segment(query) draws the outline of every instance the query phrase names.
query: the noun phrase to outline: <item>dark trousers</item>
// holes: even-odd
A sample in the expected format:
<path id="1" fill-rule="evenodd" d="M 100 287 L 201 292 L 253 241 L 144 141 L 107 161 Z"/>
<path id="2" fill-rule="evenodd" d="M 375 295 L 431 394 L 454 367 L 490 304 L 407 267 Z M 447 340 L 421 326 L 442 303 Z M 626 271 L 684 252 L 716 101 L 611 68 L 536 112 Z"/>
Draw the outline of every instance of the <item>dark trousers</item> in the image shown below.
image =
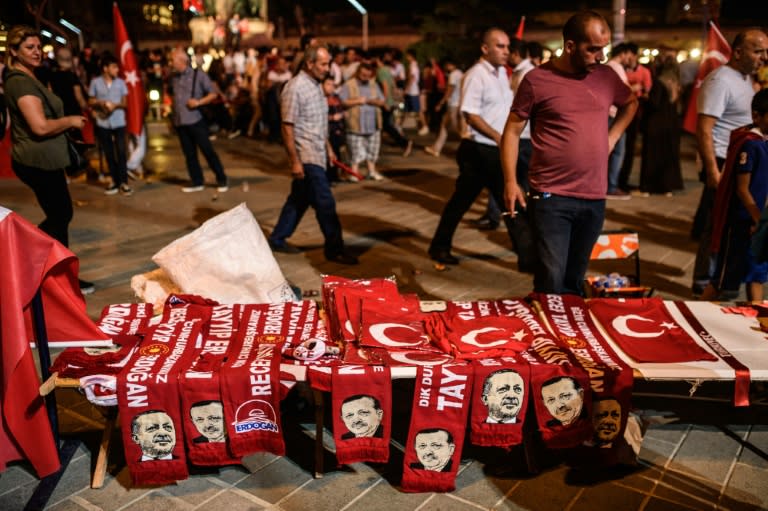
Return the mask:
<path id="1" fill-rule="evenodd" d="M 336 204 L 325 171 L 321 166 L 310 164 L 303 164 L 304 179 L 293 179 L 291 186 L 291 191 L 282 209 L 277 223 L 269 239 L 274 245 L 284 245 L 286 239 L 292 235 L 307 210 L 310 206 L 314 209 L 317 220 L 325 240 L 324 252 L 326 257 L 330 258 L 342 253 L 344 249 L 341 225 L 336 210 Z"/>
<path id="2" fill-rule="evenodd" d="M 185 158 L 188 172 L 193 185 L 197 186 L 204 184 L 203 174 L 197 153 L 198 146 L 214 174 L 215 173 L 218 184 L 225 184 L 227 180 L 222 164 L 210 141 L 207 125 L 203 119 L 194 124 L 177 126 L 176 129 Z"/>
<path id="3" fill-rule="evenodd" d="M 73 217 L 73 208 L 64 170 L 52 171 L 26 166 L 16 161 L 12 161 L 12 167 L 15 173 L 23 183 L 31 188 L 46 217 L 38 226 L 41 230 L 64 245 L 68 247 L 68 226 Z"/>
<path id="4" fill-rule="evenodd" d="M 537 260 L 534 276 L 534 292 L 561 294 L 566 293 L 583 295 L 583 283 L 592 249 L 602 229 L 605 213 L 605 200 L 591 200 L 540 193 L 532 190 L 528 202 L 531 227 Z"/>
<path id="5" fill-rule="evenodd" d="M 453 236 L 462 218 L 477 198 L 483 188 L 487 188 L 497 204 L 504 204 L 503 195 L 504 183 L 499 151 L 497 147 L 477 143 L 466 138 L 460 144 L 457 154 L 459 173 L 453 194 L 445 206 L 430 246 L 430 251 L 451 250 Z M 521 210 L 516 217 L 503 216 L 514 249 L 518 255 L 518 267 L 530 267 L 532 260 L 530 231 L 525 213 Z"/>
<path id="6" fill-rule="evenodd" d="M 383 130 L 394 140 L 395 144 L 403 148 L 407 147 L 408 139 L 402 135 L 400 131 L 396 127 L 392 110 L 385 108 L 381 110 L 383 115 L 382 118 Z"/>
<path id="7" fill-rule="evenodd" d="M 112 179 L 115 186 L 119 186 L 127 183 L 127 170 L 126 131 L 125 127 L 113 128 L 103 128 L 95 125 L 95 133 L 103 152 L 104 152 Z"/>
<path id="8" fill-rule="evenodd" d="M 528 171 L 533 149 L 531 138 L 520 138 L 519 143 L 518 156 L 517 160 L 516 173 L 517 183 L 525 194 L 529 190 L 528 176 Z M 488 203 L 485 215 L 487 219 L 496 224 L 500 223 L 501 213 L 501 209 L 494 199 L 489 193 Z"/>
<path id="9" fill-rule="evenodd" d="M 716 260 L 711 251 L 712 230 L 713 222 L 712 216 L 714 208 L 716 189 L 708 187 L 706 183 L 706 174 L 704 168 L 700 173 L 700 180 L 704 182 L 704 186 L 694 218 L 691 233 L 692 238 L 700 240 L 695 260 L 693 275 L 693 284 L 696 289 L 706 286 L 713 278 L 716 264 Z M 725 161 L 723 158 L 716 158 L 718 168 L 722 169 Z"/>
<path id="10" fill-rule="evenodd" d="M 625 131 L 626 139 L 624 157 L 618 179 L 618 185 L 620 190 L 629 190 L 629 183 L 635 155 L 635 147 L 640 124 L 641 112 L 638 112 L 634 117 Z"/>

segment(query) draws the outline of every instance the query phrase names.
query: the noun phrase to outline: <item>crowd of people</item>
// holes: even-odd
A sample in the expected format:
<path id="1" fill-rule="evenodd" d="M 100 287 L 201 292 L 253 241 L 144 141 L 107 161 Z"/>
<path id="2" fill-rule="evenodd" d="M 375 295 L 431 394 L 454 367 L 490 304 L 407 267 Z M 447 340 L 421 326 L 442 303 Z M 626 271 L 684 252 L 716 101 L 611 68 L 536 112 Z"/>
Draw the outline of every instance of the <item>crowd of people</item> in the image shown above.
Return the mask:
<path id="1" fill-rule="evenodd" d="M 609 56 L 604 53 L 612 37 L 606 20 L 594 12 L 581 12 L 564 25 L 562 53 L 552 57 L 539 43 L 510 38 L 502 27 L 486 30 L 479 42 L 479 60 L 469 66 L 448 55 L 419 55 L 411 49 L 364 52 L 354 48 L 332 48 L 310 33 L 302 37 L 299 49 L 291 53 L 267 48 L 241 48 L 239 44 L 219 53 L 166 48 L 139 53 L 142 79 L 149 94 L 149 111 L 170 117 L 185 157 L 190 182 L 181 191 L 191 193 L 204 190 L 204 174 L 197 155 L 200 150 L 215 175 L 217 191 L 226 192 L 230 181 L 211 141 L 219 137 L 250 137 L 286 146 L 293 183 L 270 240 L 273 251 L 298 252 L 287 242 L 308 206 L 314 207 L 325 241 L 325 258 L 344 264 L 357 264 L 357 259 L 345 251 L 331 186 L 337 181 L 384 180 L 377 165 L 382 141 L 400 148 L 403 158 L 411 155 L 417 135 L 427 154 L 441 158 L 449 136 L 460 140 L 456 156 L 459 171 L 455 191 L 446 203 L 428 252 L 438 264 L 459 264 L 450 247 L 459 222 L 484 189 L 488 192 L 488 211 L 474 223 L 481 229 L 495 229 L 503 220 L 521 271 L 533 273 L 536 292 L 581 293 L 589 254 L 603 224 L 606 199 L 630 199 L 632 195 L 671 194 L 683 188 L 680 164 L 681 116 L 694 84 L 690 66 L 679 65 L 674 51 L 664 48 L 649 66 L 640 64 L 639 46 L 629 41 L 613 45 Z M 41 52 L 39 36 L 25 28 L 9 32 L 8 64 L 4 79 L 14 139 L 13 169 L 35 192 L 47 218 L 41 226 L 66 245 L 66 231 L 72 212 L 64 174 L 67 130 L 78 137 L 88 111 L 109 171 L 105 194 L 131 196 L 130 178 L 141 177 L 140 164 L 129 165 L 125 115 L 127 90 L 116 59 L 108 53 L 97 55 L 87 47 L 79 56 L 62 46 L 49 61 Z M 693 291 L 731 289 L 752 263 L 735 264 L 712 242 L 713 218 L 729 217 L 714 202 L 731 132 L 754 121 L 759 132 L 763 103 L 749 104 L 760 85 L 755 76 L 766 64 L 766 35 L 758 29 L 742 32 L 733 43 L 732 59 L 706 79 L 699 102 L 697 135 L 705 189 L 691 235 L 701 239 Z M 764 208 L 763 193 L 753 192 L 754 204 L 744 202 L 750 182 L 741 175 L 731 193 L 743 202 L 740 218 L 756 222 Z M 636 187 L 629 184 L 638 145 L 642 161 Z M 752 227 L 746 225 L 739 233 L 742 253 Z M 766 282 L 768 271 L 755 271 L 754 282 Z M 723 283 L 724 267 L 736 272 Z M 39 172 L 56 168 L 60 173 Z"/>

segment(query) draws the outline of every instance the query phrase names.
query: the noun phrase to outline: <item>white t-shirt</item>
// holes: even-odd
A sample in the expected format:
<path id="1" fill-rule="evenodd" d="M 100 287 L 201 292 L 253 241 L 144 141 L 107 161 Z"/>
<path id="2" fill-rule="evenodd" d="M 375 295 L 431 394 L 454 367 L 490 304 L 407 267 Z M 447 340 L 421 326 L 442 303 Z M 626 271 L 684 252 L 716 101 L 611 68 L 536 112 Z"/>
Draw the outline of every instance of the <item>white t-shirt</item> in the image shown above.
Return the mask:
<path id="1" fill-rule="evenodd" d="M 292 75 L 290 71 L 285 71 L 281 73 L 271 69 L 268 73 L 267 78 L 272 84 L 285 82 L 291 79 Z"/>
<path id="2" fill-rule="evenodd" d="M 419 85 L 420 73 L 418 64 L 415 60 L 411 61 L 408 67 L 408 76 L 411 81 L 411 83 L 407 85 L 405 91 L 404 91 L 406 95 L 414 96 L 418 96 L 420 92 Z"/>
<path id="3" fill-rule="evenodd" d="M 448 84 L 453 87 L 451 95 L 448 100 L 448 107 L 458 107 L 460 102 L 461 92 L 461 81 L 463 76 L 463 72 L 459 68 L 452 70 L 449 75 L 448 80 Z"/>
<path id="4" fill-rule="evenodd" d="M 751 75 L 744 75 L 726 64 L 709 73 L 703 82 L 697 100 L 697 113 L 717 118 L 712 132 L 713 136 L 715 153 L 718 158 L 726 158 L 728 144 L 731 133 L 734 129 L 752 123 L 751 102 L 754 95 L 753 81 Z"/>
<path id="5" fill-rule="evenodd" d="M 480 59 L 473 67 L 468 70 L 463 79 L 460 107 L 462 113 L 474 114 L 478 115 L 496 131 L 502 134 L 512 103 L 513 95 L 504 66 L 495 69 L 486 59 Z M 497 146 L 496 142 L 475 130 L 470 125 L 469 130 L 471 138 L 476 142 L 488 145 Z"/>

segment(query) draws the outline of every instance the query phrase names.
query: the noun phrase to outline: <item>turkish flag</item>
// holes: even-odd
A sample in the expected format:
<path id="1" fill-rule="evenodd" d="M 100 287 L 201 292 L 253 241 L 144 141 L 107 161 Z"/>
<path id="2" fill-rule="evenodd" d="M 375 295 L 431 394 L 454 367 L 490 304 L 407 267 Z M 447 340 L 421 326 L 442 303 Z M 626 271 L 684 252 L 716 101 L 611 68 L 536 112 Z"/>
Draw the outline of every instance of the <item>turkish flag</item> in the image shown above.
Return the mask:
<path id="1" fill-rule="evenodd" d="M 128 90 L 128 97 L 126 113 L 127 123 L 127 131 L 131 134 L 138 137 L 141 133 L 143 124 L 145 108 L 145 95 L 138 68 L 137 61 L 120 12 L 117 3 L 113 3 L 113 19 L 115 30 L 115 37 L 117 52 L 119 56 L 121 68 L 121 77 L 125 80 Z"/>
<path id="2" fill-rule="evenodd" d="M 514 37 L 520 40 L 523 40 L 524 29 L 525 23 L 525 16 L 522 16 L 518 26 Z"/>
<path id="3" fill-rule="evenodd" d="M 589 310 L 616 343 L 620 349 L 637 362 L 660 363 L 673 363 L 699 361 L 713 361 L 718 359 L 698 345 L 694 339 L 673 319 L 660 298 L 643 298 L 641 299 L 593 299 L 588 302 Z"/>
<path id="4" fill-rule="evenodd" d="M 701 86 L 707 75 L 722 65 L 729 61 L 731 54 L 731 47 L 714 22 L 710 20 L 706 49 L 701 62 L 687 108 L 684 120 L 683 127 L 686 131 L 695 134 L 696 130 L 697 114 L 697 100 Z"/>

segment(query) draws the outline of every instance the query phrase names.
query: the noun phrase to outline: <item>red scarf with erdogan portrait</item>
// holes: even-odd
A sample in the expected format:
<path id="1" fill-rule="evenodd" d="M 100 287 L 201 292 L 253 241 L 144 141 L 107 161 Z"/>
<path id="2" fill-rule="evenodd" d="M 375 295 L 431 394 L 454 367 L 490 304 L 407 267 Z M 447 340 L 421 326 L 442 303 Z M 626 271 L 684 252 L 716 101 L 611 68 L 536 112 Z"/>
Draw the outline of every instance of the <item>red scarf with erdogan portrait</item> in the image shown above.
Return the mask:
<path id="1" fill-rule="evenodd" d="M 239 330 L 230 348 L 227 360 L 222 366 L 220 374 L 220 384 L 230 452 L 235 458 L 258 452 L 267 451 L 280 456 L 285 455 L 285 444 L 283 439 L 279 405 L 281 400 L 280 367 L 282 344 L 289 335 L 290 323 L 281 321 L 286 310 L 276 306 L 284 304 L 245 305 Z"/>
<path id="2" fill-rule="evenodd" d="M 415 383 L 414 397 L 408 436 L 406 443 L 401 487 L 404 492 L 446 492 L 455 490 L 455 479 L 459 465 L 466 427 L 472 388 L 472 366 L 468 364 L 447 364 L 434 366 L 419 366 Z"/>
<path id="3" fill-rule="evenodd" d="M 583 369 L 574 362 L 569 353 L 561 348 L 551 336 L 542 336 L 534 339 L 529 349 L 522 354 L 530 363 L 531 397 L 534 401 L 534 407 L 542 439 L 549 448 L 563 448 L 574 447 L 592 438 L 592 427 L 590 414 L 591 406 L 591 393 L 589 389 L 589 378 Z"/>
<path id="4" fill-rule="evenodd" d="M 238 330 L 242 305 L 217 305 L 211 307 L 211 318 L 203 335 L 201 345 L 196 348 L 193 360 L 180 377 L 181 400 L 184 429 L 189 460 L 194 464 L 205 466 L 216 466 L 240 463 L 240 458 L 232 456 L 227 449 L 225 420 L 223 412 L 223 404 L 220 390 L 219 371 L 225 360 L 232 340 Z"/>
<path id="5" fill-rule="evenodd" d="M 126 460 L 134 485 L 139 486 L 169 484 L 188 477 L 180 404 L 178 377 L 193 355 L 195 343 L 202 330 L 200 318 L 186 318 L 187 309 L 176 309 L 169 322 L 160 323 L 150 331 L 117 379 L 118 403 Z"/>
<path id="6" fill-rule="evenodd" d="M 625 299 L 593 299 L 588 302 L 589 310 L 621 349 L 625 353 L 637 362 L 652 363 L 671 363 L 701 361 L 716 361 L 716 357 L 705 350 L 673 319 L 660 298 L 627 298 Z"/>
<path id="7" fill-rule="evenodd" d="M 346 365 L 332 368 L 332 405 L 333 429 L 337 459 L 340 464 L 349 464 L 359 462 L 387 463 L 389 457 L 389 445 L 391 430 L 392 402 L 391 379 L 389 367 L 368 365 L 350 366 Z"/>
<path id="8" fill-rule="evenodd" d="M 611 457 L 615 457 L 617 449 L 624 441 L 623 436 L 631 406 L 631 396 L 634 379 L 632 369 L 615 352 L 591 318 L 585 301 L 581 297 L 573 295 L 537 294 L 535 298 L 541 306 L 542 314 L 562 348 L 569 351 L 578 364 L 586 371 L 589 377 L 593 405 L 592 412 L 593 436 L 586 444 L 601 449 L 597 452 L 604 463 L 611 463 Z"/>
<path id="9" fill-rule="evenodd" d="M 482 446 L 493 446 L 507 448 L 521 443 L 523 438 L 523 425 L 525 421 L 530 384 L 530 366 L 523 358 L 502 357 L 473 360 L 474 378 L 470 424 L 471 429 L 470 440 L 472 444 Z"/>

